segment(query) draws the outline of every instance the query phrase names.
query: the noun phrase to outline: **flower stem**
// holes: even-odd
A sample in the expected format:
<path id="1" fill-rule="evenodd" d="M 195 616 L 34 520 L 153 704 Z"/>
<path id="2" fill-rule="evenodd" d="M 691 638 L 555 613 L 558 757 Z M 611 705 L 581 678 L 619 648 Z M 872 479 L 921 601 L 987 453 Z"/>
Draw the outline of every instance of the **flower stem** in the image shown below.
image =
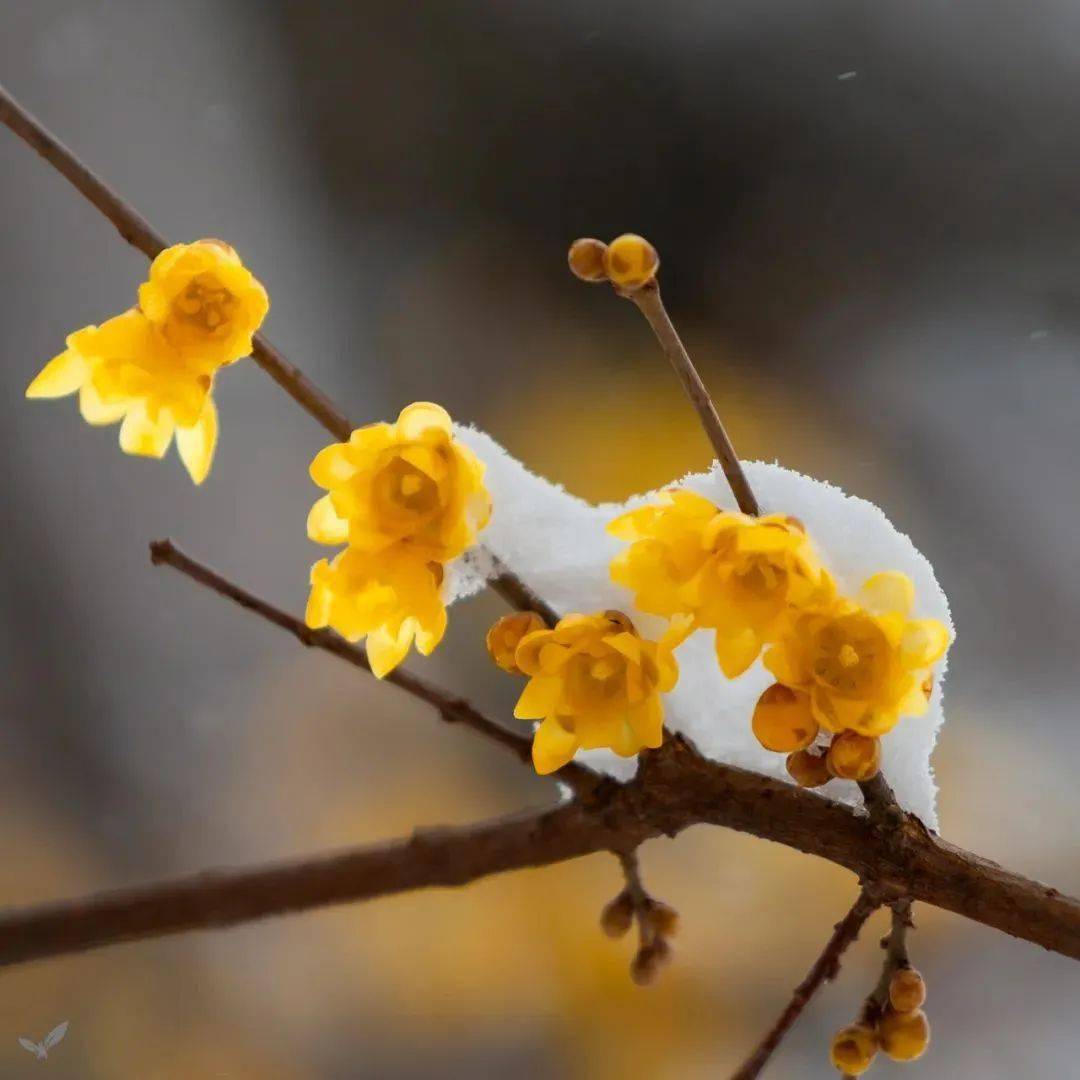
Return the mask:
<path id="1" fill-rule="evenodd" d="M 646 318 L 696 411 L 715 452 L 741 511 L 749 516 L 760 516 L 760 508 L 731 441 L 717 411 L 715 404 L 690 358 L 663 304 L 658 283 L 654 279 L 638 289 L 618 292 L 634 303 Z"/>

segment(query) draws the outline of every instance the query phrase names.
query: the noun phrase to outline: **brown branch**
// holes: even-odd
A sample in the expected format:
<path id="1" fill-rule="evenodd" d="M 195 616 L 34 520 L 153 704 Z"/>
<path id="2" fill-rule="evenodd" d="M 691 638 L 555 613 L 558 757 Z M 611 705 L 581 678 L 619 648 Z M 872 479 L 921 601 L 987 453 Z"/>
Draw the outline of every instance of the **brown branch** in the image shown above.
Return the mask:
<path id="1" fill-rule="evenodd" d="M 510 572 L 496 557 L 492 556 L 494 564 L 494 575 L 489 580 L 488 584 L 510 607 L 520 611 L 532 611 L 539 615 L 550 627 L 554 627 L 559 620 L 559 615 L 554 609 L 518 577 Z"/>
<path id="2" fill-rule="evenodd" d="M 158 937 L 196 929 L 224 928 L 262 918 L 430 887 L 463 885 L 492 873 L 568 860 L 606 847 L 616 833 L 605 821 L 573 803 L 548 812 L 492 821 L 466 827 L 416 831 L 409 839 L 246 869 L 214 871 L 0 915 L 0 967 L 148 937 Z M 619 834 L 634 827 L 627 821 L 618 822 Z"/>
<path id="3" fill-rule="evenodd" d="M 189 557 L 166 538 L 150 543 L 151 562 L 155 565 L 168 565 L 199 584 L 228 599 L 293 635 L 303 645 L 323 650 L 370 674 L 371 668 L 365 651 L 361 646 L 352 645 L 331 631 L 310 629 L 303 621 L 236 585 L 207 566 Z M 423 679 L 397 667 L 383 680 L 404 690 L 414 697 L 434 707 L 442 719 L 449 723 L 459 723 L 487 739 L 508 749 L 525 764 L 531 764 L 531 737 L 509 730 L 486 717 L 467 701 L 453 696 Z M 559 772 L 559 778 L 578 792 L 592 791 L 602 779 L 584 767 L 572 763 Z"/>
<path id="4" fill-rule="evenodd" d="M 695 823 L 722 825 L 835 862 L 876 885 L 884 902 L 909 896 L 1080 960 L 1080 902 L 933 837 L 912 815 L 904 818 L 905 842 L 902 860 L 862 813 L 795 786 L 737 768 L 715 764 L 690 753 L 678 737 L 660 750 L 644 755 L 639 775 L 630 784 L 599 784 L 593 794 L 537 817 L 423 834 L 421 838 L 278 866 L 191 878 L 12 912 L 0 917 L 0 963 L 12 963 L 166 933 L 216 927 L 314 907 L 436 885 L 460 884 L 497 872 L 556 862 L 593 852 L 631 850 L 653 836 L 673 835 Z"/>
<path id="5" fill-rule="evenodd" d="M 880 978 L 874 989 L 867 998 L 862 1011 L 861 1022 L 874 1025 L 889 1001 L 889 990 L 893 975 L 902 968 L 909 966 L 907 943 L 907 932 L 913 925 L 911 914 L 911 900 L 901 899 L 891 904 L 891 920 L 889 933 L 881 944 L 885 951 Z"/>
<path id="6" fill-rule="evenodd" d="M 732 1076 L 732 1080 L 754 1080 L 766 1065 L 787 1032 L 792 1027 L 816 992 L 826 982 L 835 979 L 844 953 L 856 940 L 864 924 L 881 903 L 872 892 L 864 888 L 844 918 L 834 926 L 834 930 L 825 947 L 802 982 L 797 986 L 790 1001 L 775 1023 L 752 1054 Z"/>
<path id="7" fill-rule="evenodd" d="M 658 283 L 654 278 L 642 287 L 619 292 L 634 303 L 646 318 L 698 415 L 734 494 L 739 508 L 743 513 L 756 517 L 760 515 L 760 509 L 730 438 L 704 383 L 692 362 L 663 304 Z"/>

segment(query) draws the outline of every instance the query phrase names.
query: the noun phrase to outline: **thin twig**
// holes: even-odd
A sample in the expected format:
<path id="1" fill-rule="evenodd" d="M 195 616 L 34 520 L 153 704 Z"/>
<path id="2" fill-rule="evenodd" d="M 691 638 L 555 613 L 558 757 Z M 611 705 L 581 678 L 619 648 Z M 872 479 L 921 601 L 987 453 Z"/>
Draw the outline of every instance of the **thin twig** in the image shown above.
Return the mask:
<path id="1" fill-rule="evenodd" d="M 904 888 L 915 898 L 1080 960 L 1080 902 L 946 843 L 923 830 L 914 834 L 903 868 L 896 864 L 887 844 L 862 814 L 814 793 L 759 774 L 698 759 L 685 765 L 675 756 L 669 774 L 657 768 L 627 784 L 603 786 L 594 799 L 580 799 L 538 816 L 420 834 L 420 838 L 288 863 L 192 877 L 8 912 L 0 918 L 0 965 L 69 953 L 143 937 L 230 925 L 320 906 L 433 886 L 460 885 L 488 874 L 557 862 L 594 852 L 630 850 L 652 837 L 674 834 L 698 822 L 722 825 L 831 860 L 874 882 L 906 877 Z"/>
<path id="2" fill-rule="evenodd" d="M 310 629 L 303 621 L 245 590 L 205 565 L 189 557 L 166 538 L 150 544 L 151 560 L 155 565 L 167 565 L 220 595 L 227 598 L 291 634 L 305 646 L 319 648 L 370 674 L 370 665 L 364 648 L 349 643 L 331 631 Z M 522 763 L 531 762 L 531 738 L 507 729 L 486 717 L 467 701 L 453 696 L 423 679 L 397 667 L 383 680 L 404 690 L 414 697 L 434 707 L 444 721 L 461 724 L 489 740 L 509 749 Z M 591 791 L 600 780 L 599 776 L 572 762 L 560 769 L 557 778 L 578 791 Z"/>
<path id="3" fill-rule="evenodd" d="M 880 906 L 880 902 L 872 892 L 863 888 L 853 905 L 841 921 L 835 924 L 834 931 L 823 950 L 804 979 L 796 988 L 786 1008 L 752 1054 L 732 1076 L 732 1080 L 751 1080 L 759 1076 L 785 1035 L 795 1023 L 817 990 L 827 981 L 832 981 L 838 973 L 841 959 L 847 948 L 854 943 L 867 919 Z"/>
<path id="4" fill-rule="evenodd" d="M 711 397 L 672 323 L 663 303 L 658 284 L 654 279 L 642 287 L 619 293 L 632 301 L 644 315 L 681 382 L 683 388 L 697 412 L 736 499 L 739 508 L 743 513 L 756 517 L 760 515 L 760 509 L 735 450 Z"/>
<path id="5" fill-rule="evenodd" d="M 902 899 L 891 903 L 891 916 L 890 931 L 881 944 L 885 951 L 880 978 L 874 989 L 866 999 L 861 1016 L 861 1022 L 873 1025 L 883 1012 L 889 999 L 889 990 L 893 975 L 902 968 L 910 966 L 907 945 L 907 934 L 913 925 L 911 914 L 912 905 L 910 899 Z"/>

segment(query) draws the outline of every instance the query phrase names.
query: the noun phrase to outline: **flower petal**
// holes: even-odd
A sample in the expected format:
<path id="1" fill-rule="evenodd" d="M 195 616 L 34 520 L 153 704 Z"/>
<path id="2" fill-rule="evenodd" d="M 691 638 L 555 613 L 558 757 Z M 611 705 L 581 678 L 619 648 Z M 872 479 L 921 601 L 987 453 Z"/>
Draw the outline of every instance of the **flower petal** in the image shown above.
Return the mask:
<path id="1" fill-rule="evenodd" d="M 368 634 L 366 641 L 366 650 L 373 674 L 381 679 L 400 664 L 407 654 L 415 633 L 415 620 L 406 617 L 402 622 L 395 636 L 387 626 L 380 627 Z"/>
<path id="2" fill-rule="evenodd" d="M 159 458 L 163 457 L 172 439 L 174 428 L 174 423 L 171 413 L 165 408 L 158 409 L 156 417 L 151 418 L 144 404 L 140 401 L 130 409 L 125 416 L 120 429 L 119 440 L 121 448 L 126 454 Z"/>
<path id="3" fill-rule="evenodd" d="M 131 399 L 122 399 L 106 402 L 91 381 L 87 381 L 81 386 L 79 398 L 80 413 L 87 423 L 97 426 L 111 424 L 123 418 L 133 403 Z"/>
<path id="4" fill-rule="evenodd" d="M 905 628 L 900 644 L 900 658 L 905 667 L 913 669 L 928 667 L 941 658 L 947 650 L 949 643 L 949 635 L 945 626 L 936 619 L 910 621 Z"/>
<path id="5" fill-rule="evenodd" d="M 732 635 L 722 635 L 718 630 L 715 641 L 717 658 L 724 675 L 729 679 L 738 678 L 754 663 L 760 653 L 761 641 L 757 634 L 749 627 L 740 633 Z"/>
<path id="6" fill-rule="evenodd" d="M 885 571 L 874 575 L 863 584 L 858 600 L 861 605 L 873 614 L 882 615 L 894 613 L 906 614 L 910 611 L 914 601 L 914 587 L 910 579 L 904 574 L 898 571 Z"/>
<path id="7" fill-rule="evenodd" d="M 562 680 L 557 677 L 540 675 L 532 677 L 525 687 L 515 707 L 513 715 L 517 719 L 526 720 L 543 719 L 554 714 L 561 692 Z"/>
<path id="8" fill-rule="evenodd" d="M 196 486 L 204 481 L 210 470 L 216 446 L 218 431 L 218 417 L 216 407 L 212 399 L 208 396 L 196 423 L 189 427 L 178 427 L 176 433 L 177 448 L 181 459 Z"/>
<path id="9" fill-rule="evenodd" d="M 75 392 L 83 385 L 89 374 L 89 364 L 85 357 L 77 351 L 69 348 L 50 361 L 33 380 L 25 392 L 26 398 L 59 398 Z"/>
<path id="10" fill-rule="evenodd" d="M 534 734 L 532 749 L 532 761 L 538 774 L 546 775 L 556 771 L 571 760 L 577 748 L 578 742 L 574 734 L 565 730 L 553 717 L 541 723 Z"/>
<path id="11" fill-rule="evenodd" d="M 318 485 L 328 490 L 344 483 L 351 478 L 355 471 L 349 455 L 349 444 L 337 443 L 326 447 L 316 455 L 311 464 L 309 471 L 312 480 Z"/>
<path id="12" fill-rule="evenodd" d="M 398 436 L 404 441 L 419 440 L 427 437 L 452 436 L 452 421 L 450 415 L 439 405 L 428 402 L 416 402 L 404 408 L 399 415 L 397 423 Z"/>
<path id="13" fill-rule="evenodd" d="M 307 518 L 307 537 L 317 543 L 329 545 L 339 545 L 348 541 L 349 523 L 337 514 L 331 497 L 328 493 L 314 503 Z"/>

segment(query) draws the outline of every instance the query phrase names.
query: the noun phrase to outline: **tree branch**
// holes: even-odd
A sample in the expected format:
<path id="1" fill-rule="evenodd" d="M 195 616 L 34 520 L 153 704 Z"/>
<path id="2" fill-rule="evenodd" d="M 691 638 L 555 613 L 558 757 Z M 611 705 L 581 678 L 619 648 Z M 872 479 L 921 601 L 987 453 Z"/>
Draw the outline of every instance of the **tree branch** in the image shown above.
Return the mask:
<path id="1" fill-rule="evenodd" d="M 458 885 L 494 873 L 557 862 L 597 851 L 626 851 L 659 834 L 671 836 L 696 823 L 721 825 L 833 861 L 876 885 L 884 903 L 909 896 L 1080 960 L 1080 902 L 936 838 L 911 814 L 904 818 L 905 841 L 902 858 L 864 815 L 808 790 L 741 769 L 710 762 L 689 751 L 679 736 L 660 750 L 644 754 L 638 776 L 629 784 L 601 783 L 592 794 L 542 815 L 420 834 L 421 838 L 278 865 L 174 880 L 135 889 L 9 912 L 0 918 L 0 965 L 64 954 L 137 938 L 222 926 L 315 907 L 437 885 Z"/>
<path id="2" fill-rule="evenodd" d="M 168 565 L 197 583 L 226 598 L 291 634 L 304 646 L 324 650 L 371 675 L 371 668 L 365 651 L 361 646 L 352 645 L 331 631 L 311 629 L 301 620 L 238 586 L 207 566 L 191 558 L 175 546 L 170 539 L 150 543 L 151 562 L 155 565 Z M 485 738 L 511 751 L 522 763 L 531 764 L 531 737 L 506 728 L 485 716 L 467 701 L 449 694 L 426 680 L 397 667 L 383 679 L 435 708 L 442 719 L 449 723 L 459 723 Z M 558 777 L 578 792 L 591 791 L 602 780 L 598 775 L 572 762 Z"/>
<path id="3" fill-rule="evenodd" d="M 648 322 L 696 411 L 720 463 L 741 511 L 750 516 L 756 517 L 760 515 L 759 505 L 744 472 L 740 461 L 715 405 L 665 309 L 656 278 L 637 289 L 617 291 L 636 305 Z"/>
<path id="4" fill-rule="evenodd" d="M 835 924 L 834 931 L 823 950 L 804 979 L 796 988 L 790 1001 L 778 1019 L 752 1054 L 733 1075 L 731 1080 L 754 1080 L 766 1065 L 787 1032 L 792 1027 L 816 992 L 827 981 L 832 981 L 838 973 L 841 959 L 848 947 L 854 943 L 868 918 L 880 906 L 880 902 L 872 892 L 863 887 L 853 905 L 841 921 Z"/>

